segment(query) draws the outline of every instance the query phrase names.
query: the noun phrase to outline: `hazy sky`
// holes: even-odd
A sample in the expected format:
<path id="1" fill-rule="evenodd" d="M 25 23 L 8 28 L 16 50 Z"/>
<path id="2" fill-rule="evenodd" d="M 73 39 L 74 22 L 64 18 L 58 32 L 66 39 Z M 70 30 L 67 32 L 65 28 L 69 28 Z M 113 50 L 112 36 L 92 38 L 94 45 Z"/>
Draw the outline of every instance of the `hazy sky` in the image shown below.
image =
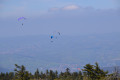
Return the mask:
<path id="1" fill-rule="evenodd" d="M 54 31 L 59 31 L 63 34 L 68 35 L 74 35 L 93 34 L 99 34 L 120 32 L 120 8 L 119 10 L 120 1 L 118 0 L 0 0 L 0 37 L 10 36 L 27 35 L 37 35 L 44 34 L 48 35 Z M 18 22 L 17 19 L 22 16 L 28 18 L 22 22 Z M 24 23 L 24 25 L 23 26 L 20 24 Z"/>

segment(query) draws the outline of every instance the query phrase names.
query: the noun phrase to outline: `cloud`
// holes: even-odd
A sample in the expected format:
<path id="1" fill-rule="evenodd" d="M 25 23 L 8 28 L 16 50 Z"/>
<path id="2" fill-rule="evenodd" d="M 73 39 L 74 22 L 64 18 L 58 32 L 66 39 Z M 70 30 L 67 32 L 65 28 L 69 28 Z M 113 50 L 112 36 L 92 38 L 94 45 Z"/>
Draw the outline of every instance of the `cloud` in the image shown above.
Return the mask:
<path id="1" fill-rule="evenodd" d="M 117 16 L 117 10 L 115 9 L 97 9 L 90 7 L 83 7 L 79 6 L 79 9 L 75 10 L 62 10 L 67 6 L 63 7 L 59 7 L 61 8 L 55 7 L 51 8 L 50 10 L 54 12 L 47 12 L 42 14 L 38 11 L 39 12 L 34 14 L 29 12 L 25 17 L 27 18 L 24 29 L 27 32 L 23 34 L 21 34 L 20 30 L 17 29 L 21 24 L 19 25 L 16 21 L 18 20 L 15 18 L 5 19 L 0 21 L 1 23 L 0 34 L 1 34 L 0 36 L 23 35 L 29 35 L 44 34 L 51 33 L 51 31 L 55 31 L 58 30 L 64 34 L 67 35 L 73 35 L 90 34 L 95 34 L 100 33 L 104 34 L 105 33 L 120 32 L 120 30 L 119 26 L 120 26 L 119 20 L 120 18 L 118 14 Z M 11 14 L 9 13 L 5 15 L 12 15 L 16 13 L 16 17 L 17 15 L 21 15 L 21 13 L 17 14 L 17 12 L 12 12 Z M 21 9 L 20 11 L 25 8 L 22 7 L 17 8 L 15 9 Z M 25 14 L 26 14 L 26 12 L 22 12 L 25 13 L 22 16 Z M 16 27 L 17 25 L 18 27 Z M 31 16 L 28 16 L 29 15 Z"/>
<path id="2" fill-rule="evenodd" d="M 75 5 L 68 5 L 70 6 L 66 6 L 61 9 L 65 10 L 74 10 L 79 9 L 79 6 Z"/>
<path id="3" fill-rule="evenodd" d="M 69 6 L 59 7 L 61 8 L 54 7 L 49 9 L 48 11 L 52 12 L 57 11 L 68 11 L 77 10 L 81 8 L 80 6 L 74 5 L 67 5 Z"/>

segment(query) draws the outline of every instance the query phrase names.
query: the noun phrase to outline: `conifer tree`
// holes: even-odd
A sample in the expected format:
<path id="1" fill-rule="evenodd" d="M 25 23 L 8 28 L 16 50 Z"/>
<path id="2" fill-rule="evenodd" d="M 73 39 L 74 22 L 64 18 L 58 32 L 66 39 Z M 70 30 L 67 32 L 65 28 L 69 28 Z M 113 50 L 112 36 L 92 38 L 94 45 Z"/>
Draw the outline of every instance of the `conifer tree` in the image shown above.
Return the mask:
<path id="1" fill-rule="evenodd" d="M 90 78 L 93 80 L 94 79 L 98 79 L 98 80 L 103 77 L 105 77 L 108 72 L 101 69 L 100 68 L 97 62 L 96 61 L 95 66 L 90 64 L 86 64 L 84 67 L 83 71 L 86 71 L 89 79 Z"/>
<path id="2" fill-rule="evenodd" d="M 55 74 L 55 78 L 58 78 L 58 73 L 56 69 Z"/>
<path id="3" fill-rule="evenodd" d="M 55 75 L 53 71 L 51 69 L 50 71 L 50 75 L 49 73 L 50 77 L 49 80 L 51 80 L 55 79 Z"/>
<path id="4" fill-rule="evenodd" d="M 72 75 L 70 73 L 70 69 L 68 67 L 66 70 L 66 75 L 68 76 Z"/>
<path id="5" fill-rule="evenodd" d="M 15 77 L 20 80 L 29 80 L 30 79 L 28 71 L 27 72 L 25 68 L 22 64 L 22 66 L 18 66 L 16 63 L 15 66 L 17 68 L 14 69 L 15 73 Z"/>
<path id="6" fill-rule="evenodd" d="M 37 69 L 34 75 L 37 80 L 41 77 L 40 76 L 38 68 Z"/>
<path id="7" fill-rule="evenodd" d="M 15 79 L 14 78 L 14 72 L 10 72 L 9 75 L 9 80 Z"/>
<path id="8" fill-rule="evenodd" d="M 86 71 L 88 76 L 88 78 L 90 78 L 95 79 L 93 78 L 97 75 L 94 74 L 94 69 L 93 65 L 89 64 L 86 64 L 84 67 L 83 71 Z"/>

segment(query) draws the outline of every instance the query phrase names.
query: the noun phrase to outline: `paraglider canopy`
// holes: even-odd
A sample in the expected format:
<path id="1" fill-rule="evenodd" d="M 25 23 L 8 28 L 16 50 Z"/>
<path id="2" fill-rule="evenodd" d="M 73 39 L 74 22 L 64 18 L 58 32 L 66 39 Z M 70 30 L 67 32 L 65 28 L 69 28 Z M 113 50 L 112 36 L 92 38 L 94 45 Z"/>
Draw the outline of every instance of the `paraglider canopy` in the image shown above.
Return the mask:
<path id="1" fill-rule="evenodd" d="M 23 27 L 24 20 L 26 20 L 26 18 L 24 17 L 20 17 L 19 19 L 18 17 L 18 22 L 19 20 Z"/>
<path id="2" fill-rule="evenodd" d="M 19 17 L 21 18 L 18 18 L 18 22 L 19 21 L 23 19 L 25 20 L 27 18 L 23 17 Z"/>
<path id="3" fill-rule="evenodd" d="M 51 36 L 51 40 L 53 37 L 54 36 Z"/>
<path id="4" fill-rule="evenodd" d="M 59 33 L 61 32 L 55 31 L 50 35 L 51 42 L 55 41 L 53 40 L 58 40 L 58 38 L 61 34 Z"/>

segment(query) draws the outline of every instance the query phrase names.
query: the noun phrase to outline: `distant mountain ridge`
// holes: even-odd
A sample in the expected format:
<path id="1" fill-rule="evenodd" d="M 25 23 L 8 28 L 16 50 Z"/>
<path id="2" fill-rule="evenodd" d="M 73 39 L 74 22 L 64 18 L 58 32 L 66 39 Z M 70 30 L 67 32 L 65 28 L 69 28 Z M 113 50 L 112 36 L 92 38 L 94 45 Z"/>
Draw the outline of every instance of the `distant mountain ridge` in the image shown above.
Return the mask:
<path id="1" fill-rule="evenodd" d="M 119 34 L 99 34 L 101 35 L 97 35 L 73 36 L 68 36 L 62 35 L 56 39 L 51 43 L 51 39 L 50 39 L 49 35 L 31 36 L 16 37 L 6 38 L 1 38 L 0 41 L 0 66 L 5 68 L 6 69 L 13 70 L 14 66 L 14 64 L 23 65 L 25 65 L 27 69 L 33 72 L 38 68 L 41 70 L 50 69 L 55 69 L 62 64 L 70 64 L 70 65 L 74 64 L 78 64 L 77 68 L 78 67 L 82 68 L 85 64 L 89 63 L 93 64 L 96 62 L 98 62 L 99 63 L 101 67 L 108 67 L 116 65 L 120 65 L 119 58 L 120 60 L 120 39 Z"/>
<path id="2" fill-rule="evenodd" d="M 0 67 L 0 72 L 9 72 L 9 69 L 7 69 Z"/>

